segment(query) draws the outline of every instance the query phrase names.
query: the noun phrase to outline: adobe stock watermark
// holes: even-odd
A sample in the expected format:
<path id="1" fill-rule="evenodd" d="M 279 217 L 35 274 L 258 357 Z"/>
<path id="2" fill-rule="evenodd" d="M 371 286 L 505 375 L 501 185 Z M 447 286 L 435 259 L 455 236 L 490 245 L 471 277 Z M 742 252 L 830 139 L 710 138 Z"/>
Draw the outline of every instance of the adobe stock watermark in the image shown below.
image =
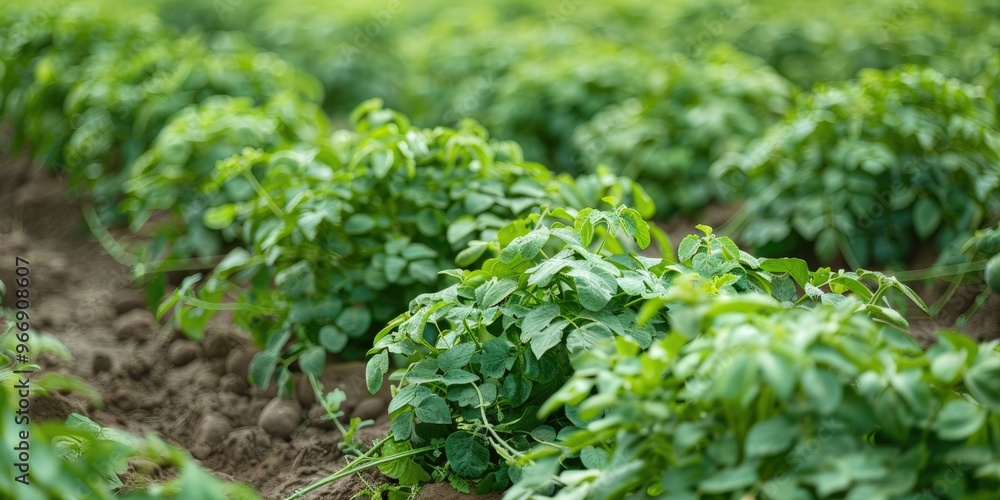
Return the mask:
<path id="1" fill-rule="evenodd" d="M 552 26 L 558 26 L 577 13 L 578 9 L 588 0 L 561 0 L 555 7 L 547 10 L 546 13 L 546 17 L 551 27 Z"/>
<path id="2" fill-rule="evenodd" d="M 354 28 L 351 43 L 341 42 L 339 49 L 344 60 L 349 62 L 364 52 L 382 33 L 391 23 L 394 19 L 404 11 L 406 5 L 413 0 L 390 0 L 386 7 L 373 13 L 370 20 L 362 26 Z"/>
<path id="3" fill-rule="evenodd" d="M 609 149 L 611 144 L 620 142 L 625 135 L 626 126 L 642 113 L 642 103 L 635 99 L 629 99 L 621 104 L 602 111 L 598 117 L 591 121 L 590 130 L 584 135 L 578 135 L 572 160 L 575 165 L 593 166 L 601 160 Z"/>
<path id="4" fill-rule="evenodd" d="M 477 110 L 483 107 L 484 103 L 492 97 L 496 89 L 496 83 L 493 75 L 487 75 L 478 78 L 472 88 L 467 91 L 461 93 L 458 98 L 452 100 L 451 104 L 444 113 L 442 117 L 445 123 L 455 123 L 465 117 L 472 115 Z"/>
<path id="5" fill-rule="evenodd" d="M 903 180 L 910 180 L 919 173 L 920 165 L 933 165 L 940 154 L 935 149 L 924 154 L 921 160 L 912 159 L 901 165 L 900 171 L 902 175 L 891 181 L 886 189 L 882 189 L 873 194 L 873 199 L 863 210 L 862 214 L 856 214 L 853 224 L 848 224 L 843 220 L 834 221 L 834 228 L 843 235 L 848 243 L 853 243 L 854 238 L 869 231 L 875 226 L 876 222 L 891 212 L 899 209 L 895 207 L 897 200 L 904 199 L 911 190 L 911 183 Z M 938 148 L 946 150 L 948 140 Z"/>
<path id="6" fill-rule="evenodd" d="M 889 18 L 881 22 L 879 26 L 879 30 L 883 37 L 883 40 L 887 42 L 892 40 L 892 35 L 902 26 L 909 21 L 913 14 L 925 6 L 927 0 L 903 0 L 896 3 L 891 6 L 891 14 Z"/>
<path id="7" fill-rule="evenodd" d="M 734 6 L 721 9 L 716 17 L 711 19 L 703 20 L 701 22 L 703 29 L 695 35 L 688 36 L 685 42 L 683 53 L 692 58 L 700 57 L 704 52 L 708 48 L 724 33 L 727 27 L 737 20 L 745 16 L 746 12 L 750 5 L 750 0 L 739 0 L 739 2 Z"/>
<path id="8" fill-rule="evenodd" d="M 66 5 L 65 1 L 59 0 L 48 0 L 36 4 L 39 9 L 35 14 L 24 23 L 16 24 L 7 35 L 9 42 L 9 46 L 17 47 L 27 42 L 31 35 L 30 30 L 38 30 L 46 23 L 52 20 L 59 13 L 60 9 Z"/>

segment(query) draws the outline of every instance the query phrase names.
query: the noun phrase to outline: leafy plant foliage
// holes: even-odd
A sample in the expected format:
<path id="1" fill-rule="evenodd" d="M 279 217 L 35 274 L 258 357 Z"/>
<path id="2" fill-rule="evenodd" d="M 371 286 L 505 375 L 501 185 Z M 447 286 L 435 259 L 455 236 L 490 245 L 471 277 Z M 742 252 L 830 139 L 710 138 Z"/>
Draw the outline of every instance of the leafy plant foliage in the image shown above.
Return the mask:
<path id="1" fill-rule="evenodd" d="M 223 307 L 228 292 L 237 298 L 237 321 L 252 332 L 257 343 L 268 348 L 251 365 L 254 383 L 267 383 L 275 371 L 282 388 L 290 382 L 289 364 L 305 353 L 317 358 L 329 352 L 361 357 L 370 347 L 371 338 L 385 322 L 407 309 L 407 304 L 419 294 L 443 288 L 452 279 L 438 272 L 449 268 L 474 266 L 496 251 L 492 242 L 507 222 L 551 203 L 584 206 L 611 192 L 636 200 L 645 212 L 632 211 L 640 222 L 655 211 L 650 200 L 638 185 L 605 173 L 574 181 L 568 177 L 556 177 L 540 165 L 524 162 L 517 144 L 490 140 L 482 127 L 469 120 L 458 129 L 413 127 L 405 116 L 383 108 L 378 100 L 359 105 L 353 116 L 354 131 L 341 131 L 313 147 L 271 152 L 249 149 L 216 165 L 206 198 L 226 202 L 205 208 L 203 222 L 209 229 L 225 229 L 243 244 L 222 260 L 199 288 L 196 276 L 185 281 L 161 307 L 161 313 L 176 305 L 180 325 L 190 336 L 199 337 L 212 312 Z M 252 188 L 243 199 L 227 199 L 226 190 L 238 181 Z M 612 248 L 622 248 L 619 242 L 610 242 Z"/>
<path id="2" fill-rule="evenodd" d="M 995 342 L 979 345 L 958 333 L 940 332 L 937 345 L 924 352 L 909 337 L 889 327 L 880 327 L 848 306 L 824 304 L 811 310 L 789 309 L 768 298 L 745 296 L 714 297 L 692 282 L 672 289 L 669 299 L 671 314 L 688 320 L 673 322 L 666 338 L 643 352 L 633 343 L 622 340 L 580 353 L 574 360 L 575 374 L 541 409 L 544 416 L 563 408 L 577 408 L 587 427 L 538 446 L 522 460 L 535 460 L 506 498 L 550 497 L 605 498 L 634 494 L 671 498 L 766 496 L 777 498 L 874 498 L 907 497 L 929 492 L 947 498 L 990 498 L 1000 486 L 996 429 L 1000 422 L 1000 350 Z"/>
<path id="3" fill-rule="evenodd" d="M 853 264 L 901 262 L 918 242 L 929 241 L 948 258 L 984 221 L 985 215 L 1000 210 L 1000 173 L 997 169 L 1000 140 L 992 107 L 979 89 L 926 68 L 906 67 L 890 71 L 864 71 L 855 82 L 819 87 L 815 93 L 801 98 L 784 123 L 777 125 L 743 153 L 730 155 L 715 164 L 720 173 L 744 189 L 747 199 L 740 238 L 765 253 L 789 251 L 802 242 L 812 242 L 817 256 L 827 261 L 842 253 Z"/>
<path id="4" fill-rule="evenodd" d="M 853 273 L 808 270 L 804 261 L 793 259 L 759 260 L 739 250 L 730 238 L 714 236 L 710 228 L 702 227 L 705 237 L 689 236 L 680 243 L 678 255 L 657 259 L 631 253 L 605 252 L 603 240 L 622 233 L 643 247 L 650 243 L 650 228 L 634 210 L 619 205 L 612 211 L 579 210 L 574 216 L 562 208 L 535 214 L 509 225 L 499 233 L 500 255 L 486 261 L 480 270 L 453 272 L 460 282 L 436 293 L 421 295 L 411 303 L 410 311 L 392 321 L 376 338 L 368 368 L 369 389 L 373 392 L 381 385 L 392 355 L 406 356 L 410 363 L 395 374 L 400 382 L 389 408 L 392 421 L 390 442 L 394 447 L 382 453 L 443 443 L 444 456 L 428 453 L 384 466 L 382 471 L 406 485 L 428 479 L 429 471 L 446 465 L 463 479 L 474 481 L 478 492 L 502 490 L 521 472 L 508 466 L 520 462 L 531 447 L 555 442 L 586 426 L 589 419 L 574 404 L 540 415 L 539 410 L 571 377 L 570 357 L 619 338 L 641 350 L 665 340 L 679 342 L 677 335 L 666 337 L 674 328 L 697 329 L 699 323 L 694 316 L 662 307 L 674 300 L 677 283 L 696 283 L 712 296 L 748 295 L 742 301 L 752 308 L 774 303 L 779 307 L 815 308 L 830 301 L 850 311 L 863 311 L 898 328 L 907 328 L 904 318 L 886 306 L 882 295 L 890 288 L 900 289 L 924 306 L 909 289 L 890 278 L 865 271 Z M 871 277 L 880 283 L 874 294 L 862 282 Z M 602 228 L 605 236 L 595 238 L 595 228 Z M 796 287 L 797 282 L 806 291 L 801 297 Z"/>
<path id="5" fill-rule="evenodd" d="M 606 107 L 573 134 L 579 160 L 588 168 L 602 163 L 611 166 L 623 176 L 641 181 L 656 202 L 661 216 L 668 217 L 679 209 L 686 212 L 698 211 L 711 200 L 722 197 L 721 185 L 709 177 L 709 166 L 726 152 L 739 150 L 783 116 L 791 105 L 792 85 L 760 61 L 727 47 L 719 46 L 713 48 L 706 58 L 695 60 L 680 58 L 666 63 L 667 75 L 660 86 L 624 102 Z"/>

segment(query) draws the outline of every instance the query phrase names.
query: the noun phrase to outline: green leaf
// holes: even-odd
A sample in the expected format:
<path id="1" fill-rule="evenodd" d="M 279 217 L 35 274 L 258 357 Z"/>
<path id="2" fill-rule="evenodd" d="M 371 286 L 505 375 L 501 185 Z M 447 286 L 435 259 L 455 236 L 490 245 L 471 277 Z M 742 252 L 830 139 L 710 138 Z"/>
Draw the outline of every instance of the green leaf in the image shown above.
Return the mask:
<path id="1" fill-rule="evenodd" d="M 442 225 L 439 212 L 430 208 L 423 208 L 417 213 L 416 226 L 419 232 L 424 235 L 430 237 L 438 236 L 441 232 Z"/>
<path id="2" fill-rule="evenodd" d="M 394 438 L 403 441 L 410 439 L 414 427 L 412 410 L 407 409 L 395 417 L 393 419 L 390 425 L 390 430 Z"/>
<path id="3" fill-rule="evenodd" d="M 745 452 L 747 456 L 753 458 L 774 455 L 782 452 L 788 449 L 797 437 L 797 429 L 794 423 L 785 416 L 777 416 L 766 420 L 758 422 L 752 426 L 747 435 L 745 446 Z"/>
<path id="4" fill-rule="evenodd" d="M 389 365 L 388 360 L 388 351 L 384 350 L 371 358 L 366 365 L 366 379 L 367 387 L 370 393 L 374 394 L 378 391 L 382 384 Z"/>
<path id="5" fill-rule="evenodd" d="M 937 379 L 950 385 L 957 379 L 959 375 L 966 366 L 968 352 L 964 350 L 959 350 L 955 351 L 948 351 L 937 355 L 931 362 L 931 372 Z"/>
<path id="6" fill-rule="evenodd" d="M 236 204 L 226 204 L 209 208 L 204 212 L 203 219 L 203 223 L 207 229 L 220 230 L 229 227 L 234 221 L 237 214 Z"/>
<path id="7" fill-rule="evenodd" d="M 248 369 L 250 381 L 253 385 L 265 390 L 269 385 L 272 376 L 276 367 L 278 359 L 278 354 L 270 350 L 266 350 L 257 353 L 252 359 Z"/>
<path id="8" fill-rule="evenodd" d="M 321 345 L 328 351 L 332 353 L 341 353 L 348 342 L 349 336 L 334 325 L 327 325 L 320 328 L 318 339 Z"/>
<path id="9" fill-rule="evenodd" d="M 940 206 L 929 196 L 923 196 L 918 198 L 914 205 L 913 214 L 913 220 L 914 228 L 918 236 L 923 240 L 928 239 L 937 229 L 940 225 L 942 216 Z"/>
<path id="10" fill-rule="evenodd" d="M 963 399 L 952 399 L 945 404 L 937 415 L 933 428 L 940 438 L 951 441 L 959 441 L 967 439 L 980 430 L 987 419 L 987 412 L 980 406 L 971 403 Z"/>
<path id="11" fill-rule="evenodd" d="M 627 208 L 621 211 L 621 219 L 626 233 L 633 238 L 641 249 L 647 248 L 651 244 L 650 229 L 648 224 L 643 218 L 637 210 Z"/>
<path id="12" fill-rule="evenodd" d="M 418 463 L 413 457 L 407 456 L 389 462 L 378 467 L 382 473 L 391 478 L 396 479 L 403 485 L 414 485 L 423 483 L 428 481 L 432 478 Z M 404 453 L 413 449 L 411 444 L 407 441 L 398 441 L 392 438 L 388 438 L 389 440 L 383 445 L 382 454 L 383 457 L 390 457 Z"/>
<path id="13" fill-rule="evenodd" d="M 715 389 L 720 398 L 726 401 L 736 403 L 746 402 L 749 395 L 756 391 L 757 377 L 757 368 L 755 360 L 748 355 L 738 355 L 724 368 L 715 381 Z"/>
<path id="14" fill-rule="evenodd" d="M 883 322 L 901 329 L 905 331 L 909 329 L 909 323 L 898 312 L 893 309 L 873 304 L 867 304 L 866 309 L 872 316 L 875 320 Z"/>
<path id="15" fill-rule="evenodd" d="M 419 403 L 415 409 L 415 415 L 421 422 L 431 424 L 449 424 L 452 422 L 451 415 L 448 405 L 445 399 L 437 395 L 432 394 Z"/>
<path id="16" fill-rule="evenodd" d="M 213 272 L 216 275 L 224 275 L 229 271 L 245 264 L 251 259 L 250 253 L 246 250 L 242 248 L 235 248 L 228 254 L 216 266 Z"/>
<path id="17" fill-rule="evenodd" d="M 591 349 L 600 342 L 610 340 L 614 338 L 613 334 L 607 326 L 599 323 L 588 323 L 580 327 L 574 329 L 566 336 L 566 343 L 568 350 L 572 353 Z"/>
<path id="18" fill-rule="evenodd" d="M 516 257 L 520 257 L 525 260 L 530 260 L 536 257 L 550 237 L 550 233 L 548 227 L 544 226 L 540 226 L 527 234 L 516 238 L 507 246 L 503 248 L 500 254 L 501 261 L 508 263 L 513 261 Z"/>
<path id="19" fill-rule="evenodd" d="M 309 374 L 317 377 L 321 375 L 325 367 L 327 351 L 323 346 L 312 346 L 298 358 L 299 366 L 303 373 Z"/>
<path id="20" fill-rule="evenodd" d="M 457 219 L 448 226 L 447 233 L 447 239 L 450 244 L 455 245 L 457 244 L 477 230 L 477 221 L 471 216 L 467 215 Z"/>
<path id="21" fill-rule="evenodd" d="M 526 333 L 528 333 L 528 340 L 530 343 L 531 349 L 537 359 L 541 359 L 542 355 L 550 349 L 560 343 L 562 339 L 564 329 L 569 325 L 569 321 L 564 319 L 560 319 L 550 323 L 544 328 L 538 331 L 533 332 L 522 332 L 522 339 L 523 341 Z"/>
<path id="22" fill-rule="evenodd" d="M 475 351 L 475 344 L 469 342 L 465 342 L 454 346 L 446 350 L 437 357 L 438 365 L 442 371 L 447 372 L 451 370 L 465 367 L 470 362 Z"/>
<path id="23" fill-rule="evenodd" d="M 464 206 L 466 213 L 476 215 L 489 209 L 497 203 L 496 197 L 476 192 L 471 192 L 464 198 Z"/>
<path id="24" fill-rule="evenodd" d="M 357 338 L 363 336 L 368 333 L 372 322 L 372 313 L 368 308 L 360 305 L 355 305 L 344 309 L 335 321 L 336 326 L 342 331 L 352 338 Z"/>
<path id="25" fill-rule="evenodd" d="M 701 239 L 695 235 L 687 235 L 681 242 L 678 248 L 678 253 L 677 257 L 680 262 L 687 262 L 696 254 L 701 244 Z"/>
<path id="26" fill-rule="evenodd" d="M 602 469 L 606 467 L 610 461 L 610 455 L 606 450 L 592 446 L 587 446 L 581 450 L 580 455 L 581 461 L 586 468 L 591 469 Z"/>
<path id="27" fill-rule="evenodd" d="M 966 371 L 964 378 L 965 385 L 980 404 L 993 411 L 1000 411 L 1000 357 L 993 356 L 979 359 Z"/>
<path id="28" fill-rule="evenodd" d="M 503 375 L 506 370 L 506 365 L 510 357 L 510 349 L 505 340 L 501 338 L 497 338 L 484 342 L 482 352 L 478 357 L 478 361 L 480 365 L 479 371 L 484 378 L 497 378 Z"/>
<path id="29" fill-rule="evenodd" d="M 408 260 L 417 260 L 421 259 L 436 258 L 439 253 L 428 246 L 421 243 L 410 243 L 402 252 L 402 257 Z"/>
<path id="30" fill-rule="evenodd" d="M 476 288 L 475 292 L 477 301 L 481 307 L 491 307 L 496 305 L 506 298 L 518 288 L 517 280 L 510 278 L 498 279 L 494 277 L 487 282 Z"/>
<path id="31" fill-rule="evenodd" d="M 407 262 L 404 258 L 393 255 L 388 255 L 385 260 L 385 276 L 389 283 L 396 283 L 400 278 L 404 269 L 406 268 Z"/>
<path id="32" fill-rule="evenodd" d="M 745 464 L 737 467 L 722 470 L 699 483 L 699 491 L 710 494 L 721 494 L 729 492 L 736 492 L 747 488 L 754 484 L 758 478 L 757 473 L 754 466 L 750 464 Z"/>
<path id="33" fill-rule="evenodd" d="M 368 233 L 376 227 L 376 221 L 372 216 L 362 213 L 355 213 L 348 218 L 344 223 L 343 228 L 344 232 L 350 235 L 356 235 Z"/>
<path id="34" fill-rule="evenodd" d="M 762 259 L 761 264 L 761 269 L 773 273 L 787 273 L 795 280 L 798 285 L 804 289 L 809 280 L 810 273 L 808 265 L 804 260 L 796 258 L 782 258 L 778 259 Z"/>
<path id="35" fill-rule="evenodd" d="M 469 246 L 458 253 L 455 258 L 455 264 L 460 267 L 469 267 L 478 261 L 489 247 L 489 244 L 484 242 L 479 242 L 468 245 Z"/>
<path id="36" fill-rule="evenodd" d="M 473 434 L 463 431 L 458 431 L 450 434 L 445 442 L 445 454 L 453 471 L 462 477 L 475 478 L 479 476 L 486 470 L 490 463 L 490 456 L 489 449 Z"/>
<path id="37" fill-rule="evenodd" d="M 574 268 L 565 274 L 573 279 L 580 304 L 586 309 L 593 311 L 600 311 L 610 302 L 612 295 L 616 292 L 617 284 L 612 276 L 611 280 L 615 285 L 612 285 L 593 271 L 589 271 L 579 268 Z"/>
<path id="38" fill-rule="evenodd" d="M 786 275 L 777 275 L 772 277 L 771 282 L 771 292 L 773 297 L 782 302 L 794 302 L 798 299 L 798 294 L 793 281 L 792 278 Z"/>
<path id="39" fill-rule="evenodd" d="M 632 182 L 632 186 L 631 190 L 632 194 L 632 204 L 639 213 L 643 219 L 649 219 L 655 216 L 656 212 L 656 206 L 651 196 L 636 182 Z"/>
<path id="40" fill-rule="evenodd" d="M 822 415 L 829 415 L 837 409 L 843 396 L 843 387 L 836 375 L 825 369 L 811 367 L 806 369 L 802 376 L 801 383 L 802 389 L 818 413 Z"/>
<path id="41" fill-rule="evenodd" d="M 447 371 L 444 375 L 443 381 L 447 386 L 472 383 L 480 380 L 479 376 L 459 368 L 455 368 Z"/>

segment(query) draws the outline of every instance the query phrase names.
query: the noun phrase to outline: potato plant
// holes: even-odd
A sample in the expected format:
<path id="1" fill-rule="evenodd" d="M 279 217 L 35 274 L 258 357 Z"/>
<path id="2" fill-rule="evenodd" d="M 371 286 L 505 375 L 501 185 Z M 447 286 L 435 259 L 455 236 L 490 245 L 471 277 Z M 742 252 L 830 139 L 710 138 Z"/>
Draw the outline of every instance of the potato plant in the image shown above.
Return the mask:
<path id="1" fill-rule="evenodd" d="M 770 298 L 758 296 L 713 296 L 695 282 L 675 285 L 668 299 L 672 316 L 686 318 L 671 323 L 665 338 L 644 351 L 625 338 L 576 355 L 573 378 L 541 407 L 542 417 L 570 407 L 587 426 L 536 446 L 521 461 L 528 465 L 506 498 L 605 498 L 635 495 L 668 498 L 770 497 L 775 498 L 916 498 L 927 494 L 947 498 L 992 498 L 1000 485 L 998 428 L 1000 424 L 1000 350 L 995 341 L 980 345 L 955 332 L 940 332 L 936 344 L 924 352 L 908 336 L 855 313 L 855 308 L 824 304 L 810 310 L 787 308 Z"/>
<path id="2" fill-rule="evenodd" d="M 736 225 L 741 240 L 767 254 L 784 254 L 804 244 L 812 244 L 816 257 L 828 261 L 841 254 L 853 265 L 903 263 L 914 247 L 924 241 L 934 246 L 946 262 L 986 219 L 987 215 L 1000 210 L 1000 140 L 991 102 L 982 96 L 982 90 L 928 69 L 910 66 L 888 71 L 864 71 L 856 81 L 819 87 L 813 93 L 801 96 L 789 116 L 743 152 L 724 156 L 713 168 L 740 188 L 747 198 L 741 222 Z"/>
<path id="3" fill-rule="evenodd" d="M 180 327 L 197 339 L 215 309 L 236 308 L 236 321 L 253 334 L 256 344 L 267 348 L 250 366 L 254 383 L 267 385 L 274 373 L 282 389 L 291 381 L 289 367 L 297 358 L 303 372 L 319 374 L 329 352 L 359 358 L 369 349 L 372 336 L 391 318 L 406 310 L 409 302 L 419 294 L 443 288 L 451 279 L 440 271 L 477 265 L 496 250 L 492 242 L 508 222 L 551 203 L 587 206 L 608 193 L 636 200 L 646 218 L 655 210 L 640 186 L 606 173 L 584 178 L 578 183 L 567 177 L 556 177 L 541 165 L 525 162 L 516 143 L 491 140 L 482 126 L 468 120 L 459 129 L 413 127 L 406 117 L 372 101 L 359 106 L 352 115 L 354 131 L 339 131 L 318 146 L 268 152 L 251 149 L 218 163 L 206 192 L 209 199 L 221 200 L 220 191 L 240 180 L 253 188 L 249 196 L 208 207 L 202 215 L 205 226 L 235 234 L 240 244 L 197 286 L 199 276 L 188 278 L 160 308 L 161 314 L 175 306 Z M 670 245 L 661 234 L 655 233 L 662 248 Z M 229 294 L 237 300 L 235 305 L 223 304 Z M 608 248 L 623 249 L 622 243 L 612 241 Z"/>
<path id="4" fill-rule="evenodd" d="M 151 253 L 183 258 L 191 256 L 210 257 L 222 253 L 226 242 L 233 241 L 237 233 L 227 225 L 220 226 L 205 218 L 206 210 L 216 206 L 249 201 L 255 194 L 254 186 L 244 177 L 235 178 L 211 192 L 201 188 L 211 177 L 217 162 L 240 152 L 245 148 L 260 148 L 266 150 L 281 150 L 300 144 L 311 144 L 325 140 L 330 128 L 318 105 L 303 100 L 293 93 L 282 93 L 258 106 L 248 97 L 214 96 L 176 113 L 162 129 L 155 141 L 128 169 L 129 179 L 122 188 L 127 197 L 119 209 L 130 216 L 132 230 L 140 231 L 147 226 L 153 226 L 149 232 L 157 236 Z M 168 212 L 172 219 L 164 221 L 163 212 Z M 155 222 L 147 224 L 154 215 L 158 216 Z"/>
<path id="5" fill-rule="evenodd" d="M 661 218 L 668 218 L 677 211 L 696 212 L 712 200 L 727 194 L 720 190 L 722 186 L 709 176 L 709 166 L 727 152 L 739 150 L 783 116 L 790 106 L 794 86 L 758 60 L 723 46 L 717 46 L 704 59 L 692 60 L 680 58 L 669 63 L 666 77 L 658 88 L 603 109 L 590 121 L 576 129 L 573 137 L 578 161 L 588 169 L 604 163 L 622 175 L 642 182 L 656 202 Z"/>
<path id="6" fill-rule="evenodd" d="M 575 404 L 542 414 L 538 411 L 571 377 L 570 358 L 614 339 L 644 349 L 667 340 L 673 345 L 685 340 L 669 333 L 675 328 L 698 329 L 698 317 L 673 307 L 677 287 L 698 285 L 724 305 L 730 296 L 751 309 L 774 303 L 779 308 L 815 309 L 827 303 L 838 304 L 850 312 L 860 311 L 888 325 L 900 337 L 908 323 L 884 301 L 888 289 L 899 289 L 923 306 L 913 292 L 890 277 L 864 271 L 852 273 L 822 269 L 810 273 L 804 261 L 793 259 L 761 260 L 740 251 L 730 238 L 713 236 L 711 229 L 703 226 L 704 236 L 689 236 L 680 243 L 677 257 L 653 258 L 604 250 L 602 241 L 624 233 L 640 247 L 650 244 L 649 227 L 635 211 L 620 205 L 611 211 L 581 210 L 574 215 L 560 208 L 535 214 L 509 225 L 498 234 L 499 256 L 487 260 L 480 269 L 452 273 L 461 281 L 440 291 L 419 296 L 411 303 L 409 311 L 393 320 L 377 335 L 368 365 L 369 391 L 376 392 L 389 368 L 391 356 L 407 356 L 408 364 L 396 372 L 397 385 L 390 407 L 391 433 L 381 452 L 381 471 L 407 485 L 458 475 L 451 483 L 466 491 L 473 485 L 478 492 L 502 491 L 519 478 L 523 458 L 531 447 L 559 441 L 587 426 L 588 419 Z M 870 279 L 878 284 L 874 292 L 863 283 Z M 383 463 L 399 452 L 407 457 Z M 595 236 L 597 227 L 605 228 L 603 237 Z M 424 450 L 414 458 L 408 450 Z"/>
<path id="7" fill-rule="evenodd" d="M 7 38 L 0 60 L 3 65 L 0 93 L 5 113 L 14 125 L 14 149 L 26 142 L 36 159 L 67 174 L 73 188 L 86 190 L 109 214 L 112 203 L 120 197 L 120 185 L 128 178 L 123 169 L 146 151 L 171 116 L 185 107 L 215 95 L 244 96 L 259 104 L 280 93 L 295 93 L 303 99 L 319 102 L 322 92 L 317 82 L 271 53 L 259 52 L 238 35 L 218 34 L 210 38 L 197 34 L 179 37 L 148 13 L 121 5 L 97 2 L 92 5 L 72 5 L 65 9 L 46 10 L 17 3 L 3 21 L 15 36 Z"/>

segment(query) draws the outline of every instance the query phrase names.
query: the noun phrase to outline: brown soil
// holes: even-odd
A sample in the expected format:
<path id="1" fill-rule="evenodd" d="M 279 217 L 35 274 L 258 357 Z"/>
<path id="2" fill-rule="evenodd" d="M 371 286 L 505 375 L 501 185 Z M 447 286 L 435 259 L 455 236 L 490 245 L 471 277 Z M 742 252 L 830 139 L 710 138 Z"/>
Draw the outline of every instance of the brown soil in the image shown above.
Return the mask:
<path id="1" fill-rule="evenodd" d="M 143 293 L 129 285 L 129 268 L 115 261 L 93 238 L 82 221 L 79 205 L 67 197 L 64 183 L 49 174 L 33 170 L 25 158 L 0 158 L 0 280 L 12 284 L 15 255 L 30 261 L 33 327 L 54 334 L 74 355 L 71 363 L 48 357 L 36 361 L 46 370 L 80 377 L 99 393 L 105 406 L 99 407 L 80 394 L 59 394 L 31 401 L 33 420 L 63 420 L 72 412 L 84 414 L 101 424 L 141 435 L 154 433 L 186 449 L 219 478 L 249 483 L 266 499 L 283 498 L 343 467 L 340 432 L 309 416 L 318 414 L 311 394 L 298 390 L 292 401 L 261 419 L 262 410 L 275 398 L 275 390 L 261 391 L 246 383 L 246 366 L 255 350 L 246 337 L 219 315 L 209 324 L 204 341 L 198 345 L 158 323 L 146 309 Z M 370 397 L 364 383 L 364 363 L 341 365 L 322 377 L 327 391 L 338 386 L 351 397 L 344 406 L 348 415 L 374 419 L 374 424 L 359 431 L 360 440 L 369 443 L 386 435 L 388 428 L 388 392 Z M 347 499 L 365 489 L 365 483 L 377 485 L 388 481 L 376 471 L 365 471 L 363 482 L 358 476 L 346 478 L 306 496 L 310 499 Z M 440 489 L 430 488 L 421 498 L 450 498 Z M 142 486 L 133 468 L 124 482 Z M 152 479 L 168 477 L 171 471 L 154 471 Z"/>

